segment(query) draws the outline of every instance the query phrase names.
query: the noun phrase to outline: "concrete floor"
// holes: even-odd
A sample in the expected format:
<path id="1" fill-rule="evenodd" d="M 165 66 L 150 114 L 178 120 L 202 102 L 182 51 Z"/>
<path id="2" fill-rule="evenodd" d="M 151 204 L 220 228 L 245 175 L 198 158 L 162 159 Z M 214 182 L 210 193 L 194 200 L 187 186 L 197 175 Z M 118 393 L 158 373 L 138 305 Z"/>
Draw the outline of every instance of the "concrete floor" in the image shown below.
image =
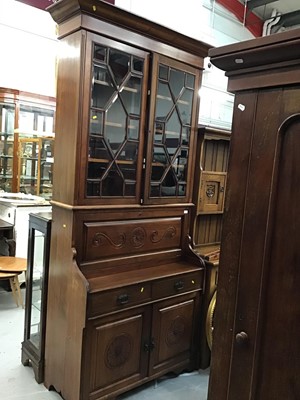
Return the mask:
<path id="1" fill-rule="evenodd" d="M 0 288 L 0 400 L 61 400 L 60 395 L 53 391 L 48 391 L 43 384 L 37 384 L 31 367 L 24 367 L 21 363 L 21 343 L 23 339 L 24 329 L 24 309 L 16 307 L 11 293 L 7 292 Z M 148 384 L 119 396 L 118 399 L 129 400 L 206 400 L 209 371 L 205 370 L 188 374 L 183 374 L 175 378 L 168 378 L 164 377 Z M 23 299 L 24 294 L 25 289 L 22 289 Z"/>

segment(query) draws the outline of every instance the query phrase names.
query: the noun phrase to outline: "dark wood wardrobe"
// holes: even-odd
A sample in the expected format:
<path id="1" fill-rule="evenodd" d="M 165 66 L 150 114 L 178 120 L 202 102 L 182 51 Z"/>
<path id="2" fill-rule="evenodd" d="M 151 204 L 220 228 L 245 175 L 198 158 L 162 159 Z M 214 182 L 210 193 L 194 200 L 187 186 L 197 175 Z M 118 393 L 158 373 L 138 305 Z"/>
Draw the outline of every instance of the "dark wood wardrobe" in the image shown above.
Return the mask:
<path id="1" fill-rule="evenodd" d="M 45 358 L 45 386 L 56 389 L 65 400 L 88 400 L 112 399 L 121 393 L 171 371 L 192 370 L 199 367 L 199 326 L 205 267 L 204 261 L 193 251 L 189 236 L 193 181 L 199 106 L 199 91 L 204 58 L 208 52 L 207 45 L 101 1 L 89 0 L 60 0 L 48 8 L 58 27 L 60 47 L 57 76 L 56 136 L 53 197 L 53 213 Z"/>
<path id="2" fill-rule="evenodd" d="M 209 400 L 298 400 L 300 395 L 300 216 L 299 208 L 300 200 L 300 30 L 299 29 L 210 50 L 211 62 L 225 71 L 229 79 L 228 90 L 235 93 L 235 100 L 225 206 L 215 319 L 209 396 Z"/>

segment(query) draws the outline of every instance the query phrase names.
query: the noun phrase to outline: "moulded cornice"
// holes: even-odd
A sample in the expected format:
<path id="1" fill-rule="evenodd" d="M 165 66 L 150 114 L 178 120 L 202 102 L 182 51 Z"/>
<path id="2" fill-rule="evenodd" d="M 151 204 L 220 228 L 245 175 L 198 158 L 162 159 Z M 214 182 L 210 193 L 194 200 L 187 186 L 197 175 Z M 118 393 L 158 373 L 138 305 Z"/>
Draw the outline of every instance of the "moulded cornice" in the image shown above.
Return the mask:
<path id="1" fill-rule="evenodd" d="M 209 50 L 209 55 L 213 64 L 219 68 L 227 72 L 228 77 L 234 72 L 245 70 L 249 68 L 253 68 L 262 69 L 267 66 L 280 63 L 285 66 L 289 63 L 293 64 L 300 61 L 300 29 L 297 29 L 250 40 L 230 45 L 214 48 Z"/>
<path id="2" fill-rule="evenodd" d="M 201 41 L 192 38 L 139 16 L 100 0 L 59 0 L 47 8 L 53 19 L 58 24 L 65 22 L 76 15 L 85 14 L 92 16 L 98 19 L 151 38 L 198 56 L 203 57 L 207 56 L 208 50 L 211 46 Z"/>

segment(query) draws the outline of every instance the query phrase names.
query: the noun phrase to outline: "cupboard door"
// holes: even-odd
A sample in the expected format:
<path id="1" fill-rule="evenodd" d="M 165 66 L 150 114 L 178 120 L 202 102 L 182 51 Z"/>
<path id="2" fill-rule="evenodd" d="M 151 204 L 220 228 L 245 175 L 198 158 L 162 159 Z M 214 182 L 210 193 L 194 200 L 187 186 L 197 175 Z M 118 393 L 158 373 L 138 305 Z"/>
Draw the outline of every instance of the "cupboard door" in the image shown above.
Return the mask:
<path id="1" fill-rule="evenodd" d="M 85 165 L 81 173 L 85 176 L 79 181 L 84 183 L 81 192 L 82 199 L 88 200 L 92 203 L 107 203 L 112 204 L 127 203 L 140 203 L 140 193 L 143 153 L 143 143 L 145 116 L 145 105 L 147 90 L 148 53 L 93 34 L 87 34 L 87 59 L 85 69 L 90 78 L 86 80 L 84 96 L 85 111 L 83 121 L 83 137 L 81 162 Z"/>
<path id="2" fill-rule="evenodd" d="M 208 172 L 204 172 L 201 174 L 200 193 L 199 202 L 197 205 L 197 213 L 223 213 L 224 195 L 226 180 L 226 173 Z"/>
<path id="3" fill-rule="evenodd" d="M 251 93 L 236 94 L 235 112 L 227 191 L 231 196 L 225 216 L 219 274 L 212 360 L 209 394 L 209 400 L 252 400 L 297 399 L 300 391 L 299 377 L 299 339 L 300 323 L 299 288 L 300 276 L 299 261 L 300 257 L 299 242 L 300 219 L 298 210 L 300 198 L 300 166 L 298 154 L 300 143 L 300 109 L 299 104 L 300 92 L 298 88 L 261 90 Z M 239 104 L 245 105 L 246 113 L 239 112 L 237 108 Z M 240 126 L 245 127 L 241 136 Z"/>
<path id="4" fill-rule="evenodd" d="M 91 399 L 95 399 L 111 392 L 120 390 L 124 387 L 139 381 L 143 379 L 147 374 L 148 353 L 143 351 L 144 345 L 148 343 L 149 331 L 150 307 L 143 307 L 114 315 L 90 322 L 90 326 L 85 336 L 88 348 L 86 360 L 86 365 L 83 372 L 89 382 L 88 392 Z"/>
<path id="5" fill-rule="evenodd" d="M 149 370 L 149 375 L 155 375 L 164 372 L 181 370 L 191 364 L 192 353 L 195 330 L 195 320 L 196 310 L 198 306 L 198 295 L 194 293 L 191 295 L 185 296 L 170 300 L 163 301 L 158 303 L 153 306 L 152 326 L 152 335 L 151 340 L 152 352 L 150 357 Z"/>
<path id="6" fill-rule="evenodd" d="M 198 91 L 200 82 L 199 75 L 199 70 L 161 56 L 154 55 L 153 60 L 150 111 L 149 124 L 146 175 L 145 202 L 150 203 L 190 202 L 193 173 L 192 169 L 193 155 L 193 146 L 196 133 L 199 99 Z"/>

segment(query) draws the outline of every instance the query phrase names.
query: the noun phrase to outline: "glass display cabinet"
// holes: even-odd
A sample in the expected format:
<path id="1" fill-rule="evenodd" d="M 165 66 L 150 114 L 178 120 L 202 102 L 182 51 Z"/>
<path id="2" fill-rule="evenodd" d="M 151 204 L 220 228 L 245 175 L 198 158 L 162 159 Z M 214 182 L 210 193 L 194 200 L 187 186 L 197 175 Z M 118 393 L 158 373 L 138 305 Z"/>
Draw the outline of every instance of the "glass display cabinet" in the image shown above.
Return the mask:
<path id="1" fill-rule="evenodd" d="M 153 64 L 159 79 L 152 88 L 156 99 L 149 111 L 155 115 L 151 122 L 154 132 L 149 132 L 146 142 L 148 153 L 142 160 L 144 138 L 141 129 L 144 120 L 143 109 L 144 103 L 143 94 L 146 85 L 145 68 L 146 60 L 131 48 L 129 53 L 94 42 L 92 51 L 93 67 L 89 129 L 89 142 L 86 198 L 118 198 L 130 200 L 137 196 L 141 185 L 142 168 L 146 171 L 145 176 L 151 178 L 147 181 L 144 199 L 149 203 L 166 202 L 170 202 L 170 197 L 179 201 L 187 201 L 189 197 L 187 183 L 190 176 L 190 163 L 189 150 L 194 141 L 191 135 L 192 122 L 195 118 L 196 90 L 199 84 L 196 68 L 189 68 L 181 63 L 154 56 Z"/>
<path id="2" fill-rule="evenodd" d="M 47 96 L 43 96 L 6 88 L 0 88 L 0 189 L 9 192 L 17 192 L 32 193 L 37 194 L 36 189 L 39 185 L 43 197 L 50 198 L 52 193 L 52 185 L 51 181 L 52 171 L 53 155 L 47 156 L 48 160 L 41 154 L 40 163 L 31 162 L 31 168 L 35 171 L 41 171 L 41 181 L 34 184 L 35 189 L 26 190 L 26 186 L 20 185 L 19 168 L 19 153 L 22 157 L 25 152 L 20 151 L 19 140 L 45 138 L 54 136 L 54 123 L 55 99 Z M 50 179 L 48 176 L 48 169 L 50 172 Z M 45 177 L 42 171 L 45 169 Z M 51 154 L 53 145 L 51 143 Z M 52 162 L 48 161 L 51 157 Z"/>
<path id="3" fill-rule="evenodd" d="M 32 138 L 19 138 L 18 165 L 18 191 L 23 193 L 42 196 L 46 199 L 50 199 L 52 191 L 52 177 L 53 155 L 53 147 L 54 139 L 50 137 L 44 138 L 39 138 L 36 137 Z"/>
<path id="4" fill-rule="evenodd" d="M 32 365 L 34 372 L 36 381 L 40 384 L 43 380 L 44 372 L 45 323 L 46 321 L 47 299 L 48 275 L 51 227 L 52 217 L 51 213 L 31 213 L 29 217 L 28 257 L 27 264 L 26 287 L 25 322 L 24 333 L 24 340 L 22 343 L 22 365 Z"/>
<path id="5" fill-rule="evenodd" d="M 3 102 L 0 102 L 0 188 L 8 192 L 12 190 L 13 168 L 14 139 L 14 131 L 15 109 L 14 105 L 7 104 Z"/>

